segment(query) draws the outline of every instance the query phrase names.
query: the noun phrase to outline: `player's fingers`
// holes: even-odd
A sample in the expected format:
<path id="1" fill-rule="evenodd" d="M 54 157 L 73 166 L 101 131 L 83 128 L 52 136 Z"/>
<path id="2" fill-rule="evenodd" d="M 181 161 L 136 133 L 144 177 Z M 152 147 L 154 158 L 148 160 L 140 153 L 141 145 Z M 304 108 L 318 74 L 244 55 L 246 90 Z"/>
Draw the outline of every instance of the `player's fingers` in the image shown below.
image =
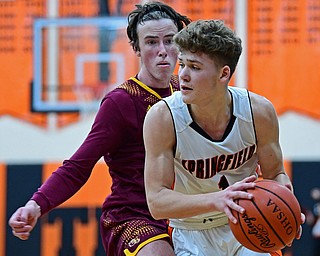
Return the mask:
<path id="1" fill-rule="evenodd" d="M 24 233 L 28 233 L 32 230 L 32 226 L 30 225 L 23 225 L 25 226 L 17 227 L 12 228 L 13 232 L 14 230 L 17 234 Z"/>
<path id="2" fill-rule="evenodd" d="M 18 232 L 14 230 L 12 230 L 12 234 L 22 240 L 27 240 L 30 236 L 30 232 Z"/>
<path id="3" fill-rule="evenodd" d="M 21 227 L 25 225 L 25 220 L 21 218 L 20 212 L 19 208 L 10 218 L 8 222 L 9 226 L 13 228 L 16 227 Z"/>
<path id="4" fill-rule="evenodd" d="M 240 191 L 233 191 L 230 195 L 230 196 L 232 200 L 239 199 L 246 199 L 250 200 L 253 199 L 253 194 L 249 193 L 250 192 Z"/>
<path id="5" fill-rule="evenodd" d="M 298 231 L 296 235 L 296 239 L 298 239 L 298 240 L 301 238 L 302 234 L 302 225 L 300 225 Z M 305 223 L 305 214 L 301 213 L 301 224 Z"/>
<path id="6" fill-rule="evenodd" d="M 238 182 L 237 182 L 231 186 L 229 187 L 231 187 L 235 190 L 244 190 L 254 188 L 256 184 L 254 181 L 256 180 L 256 177 L 254 176 L 250 176 L 246 178 Z"/>
<path id="7" fill-rule="evenodd" d="M 25 224 L 25 222 L 13 220 L 12 220 L 10 221 L 9 222 L 9 226 L 12 228 L 20 228 L 24 226 Z"/>
<path id="8" fill-rule="evenodd" d="M 233 215 L 231 211 L 228 207 L 226 207 L 225 212 L 225 213 L 231 222 L 235 224 L 237 223 L 237 220 Z"/>
<path id="9" fill-rule="evenodd" d="M 251 186 L 256 184 L 254 183 L 257 179 L 255 175 L 251 175 L 251 176 L 244 178 L 244 179 L 237 182 L 234 184 L 243 185 L 249 185 Z"/>
<path id="10" fill-rule="evenodd" d="M 227 210 L 231 211 L 229 210 L 232 209 L 242 214 L 245 213 L 245 209 L 241 206 L 234 202 L 235 201 L 230 200 L 227 204 L 227 205 L 230 209 Z"/>
<path id="11" fill-rule="evenodd" d="M 257 177 L 254 175 L 250 175 L 252 176 L 246 177 L 247 178 L 243 179 L 243 182 L 253 182 L 257 180 Z"/>
<path id="12" fill-rule="evenodd" d="M 301 213 L 301 224 L 304 224 L 306 219 L 306 217 L 304 213 Z"/>
<path id="13" fill-rule="evenodd" d="M 299 240 L 301 238 L 302 234 L 302 227 L 301 224 L 298 230 L 295 238 Z M 292 242 L 286 245 L 289 247 L 293 246 L 292 245 Z"/>
<path id="14" fill-rule="evenodd" d="M 301 238 L 302 234 L 302 227 L 301 224 L 297 233 L 296 238 L 297 239 L 299 240 Z"/>

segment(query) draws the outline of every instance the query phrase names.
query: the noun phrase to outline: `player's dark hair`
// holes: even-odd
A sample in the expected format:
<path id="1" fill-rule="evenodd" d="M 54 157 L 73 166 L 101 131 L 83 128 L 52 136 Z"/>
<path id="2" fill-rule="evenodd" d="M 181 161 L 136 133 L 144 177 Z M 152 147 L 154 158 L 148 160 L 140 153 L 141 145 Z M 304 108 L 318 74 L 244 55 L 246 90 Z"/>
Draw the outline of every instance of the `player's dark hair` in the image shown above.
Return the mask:
<path id="1" fill-rule="evenodd" d="M 230 66 L 230 78 L 234 72 L 242 51 L 241 40 L 229 27 L 225 26 L 223 20 L 199 20 L 191 23 L 186 27 L 174 36 L 173 40 L 178 46 L 180 51 L 187 51 L 203 53 L 207 55 L 213 59 L 217 65 L 221 67 L 225 65 Z"/>
<path id="2" fill-rule="evenodd" d="M 129 39 L 129 42 L 135 51 L 140 51 L 139 45 L 139 41 L 137 32 L 137 28 L 138 24 L 142 24 L 146 21 L 153 20 L 158 20 L 164 18 L 171 19 L 177 27 L 179 32 L 185 25 L 190 23 L 191 20 L 186 16 L 184 16 L 175 11 L 172 7 L 160 2 L 149 2 L 142 5 L 136 5 L 136 9 L 129 13 L 128 18 L 127 35 Z"/>

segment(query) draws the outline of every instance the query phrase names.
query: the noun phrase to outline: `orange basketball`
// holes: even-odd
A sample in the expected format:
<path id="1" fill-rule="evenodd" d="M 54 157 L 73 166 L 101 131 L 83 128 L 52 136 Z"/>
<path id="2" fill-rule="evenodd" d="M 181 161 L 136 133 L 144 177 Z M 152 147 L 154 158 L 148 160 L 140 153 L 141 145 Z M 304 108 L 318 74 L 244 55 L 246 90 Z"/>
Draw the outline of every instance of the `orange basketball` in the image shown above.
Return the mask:
<path id="1" fill-rule="evenodd" d="M 271 252 L 279 250 L 292 242 L 295 238 L 301 223 L 301 211 L 300 206 L 296 198 L 290 190 L 277 182 L 270 180 L 258 180 L 254 189 L 249 189 L 248 192 L 253 194 L 254 198 L 251 200 L 242 199 L 234 201 L 243 207 L 247 211 L 243 214 L 238 213 L 240 212 L 233 211 L 233 215 L 237 218 L 238 221 L 236 225 L 229 221 L 229 224 L 234 235 L 239 242 L 244 246 L 256 252 Z"/>

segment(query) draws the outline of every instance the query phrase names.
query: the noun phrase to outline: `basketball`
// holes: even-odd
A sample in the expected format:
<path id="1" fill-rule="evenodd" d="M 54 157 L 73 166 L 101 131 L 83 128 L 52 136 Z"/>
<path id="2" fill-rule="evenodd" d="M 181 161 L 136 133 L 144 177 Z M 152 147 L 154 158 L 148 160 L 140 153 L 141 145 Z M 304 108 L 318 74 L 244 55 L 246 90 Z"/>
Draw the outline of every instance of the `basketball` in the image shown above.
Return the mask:
<path id="1" fill-rule="evenodd" d="M 275 181 L 269 180 L 258 180 L 254 189 L 246 190 L 254 195 L 252 200 L 244 199 L 238 199 L 234 201 L 238 204 L 242 206 L 246 211 L 243 215 L 233 210 L 233 214 L 237 219 L 237 225 L 229 221 L 229 224 L 234 235 L 239 242 L 244 246 L 253 251 L 260 252 L 273 252 L 283 248 L 294 240 L 301 224 L 301 210 L 297 199 L 289 189 Z"/>

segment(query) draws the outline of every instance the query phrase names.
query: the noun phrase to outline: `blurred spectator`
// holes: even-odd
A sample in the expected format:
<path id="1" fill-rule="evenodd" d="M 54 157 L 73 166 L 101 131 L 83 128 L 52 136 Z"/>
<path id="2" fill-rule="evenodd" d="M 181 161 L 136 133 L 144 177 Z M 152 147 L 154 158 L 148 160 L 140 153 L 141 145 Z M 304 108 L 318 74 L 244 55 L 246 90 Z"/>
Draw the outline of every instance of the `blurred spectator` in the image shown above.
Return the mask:
<path id="1" fill-rule="evenodd" d="M 315 240 L 314 248 L 314 252 L 313 255 L 316 256 L 320 256 L 320 188 L 313 188 L 311 191 L 311 196 L 315 201 L 314 208 L 313 206 L 314 221 L 312 229 L 312 235 Z"/>

